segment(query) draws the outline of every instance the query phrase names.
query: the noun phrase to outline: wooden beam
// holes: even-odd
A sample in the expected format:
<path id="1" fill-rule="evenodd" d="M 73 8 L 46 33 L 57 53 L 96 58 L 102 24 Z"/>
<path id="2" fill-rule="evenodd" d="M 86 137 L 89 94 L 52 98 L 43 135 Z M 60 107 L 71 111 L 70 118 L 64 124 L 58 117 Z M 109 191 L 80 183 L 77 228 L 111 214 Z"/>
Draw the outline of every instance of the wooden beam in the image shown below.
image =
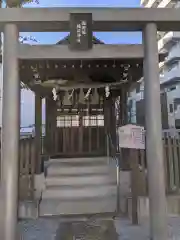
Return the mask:
<path id="1" fill-rule="evenodd" d="M 136 45 L 131 44 L 131 45 L 124 44 L 120 45 L 106 45 L 100 44 L 94 45 L 93 49 L 92 49 L 88 51 L 71 51 L 68 47 L 67 45 L 33 45 L 19 44 L 18 55 L 19 59 L 35 59 L 33 60 L 41 59 L 56 60 L 54 59 L 68 60 L 66 59 L 76 60 L 101 59 L 142 59 L 144 56 L 143 45 L 140 44 Z"/>
<path id="2" fill-rule="evenodd" d="M 70 29 L 69 18 L 70 20 L 70 13 L 92 13 L 93 23 L 93 31 L 141 31 L 147 23 L 155 22 L 159 31 L 179 31 L 180 15 L 180 9 L 158 8 L 149 8 L 145 9 L 141 8 L 7 8 L 5 9 L 0 9 L 0 29 L 2 30 L 6 22 L 7 23 L 16 23 L 18 26 L 20 32 L 54 32 L 52 31 L 61 32 L 68 32 Z"/>

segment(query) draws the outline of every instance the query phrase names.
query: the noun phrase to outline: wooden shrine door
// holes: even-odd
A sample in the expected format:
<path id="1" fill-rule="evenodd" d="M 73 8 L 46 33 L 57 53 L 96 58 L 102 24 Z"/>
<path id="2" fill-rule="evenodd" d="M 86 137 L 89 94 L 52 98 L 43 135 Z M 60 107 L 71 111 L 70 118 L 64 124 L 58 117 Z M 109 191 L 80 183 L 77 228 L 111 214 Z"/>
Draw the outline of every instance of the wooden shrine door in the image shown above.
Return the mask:
<path id="1" fill-rule="evenodd" d="M 57 117 L 57 126 L 54 137 L 54 154 L 64 157 L 93 156 L 102 156 L 106 154 L 106 143 L 104 123 L 104 114 L 96 115 L 87 115 L 79 113 L 72 113 L 72 112 L 66 115 L 62 114 Z"/>

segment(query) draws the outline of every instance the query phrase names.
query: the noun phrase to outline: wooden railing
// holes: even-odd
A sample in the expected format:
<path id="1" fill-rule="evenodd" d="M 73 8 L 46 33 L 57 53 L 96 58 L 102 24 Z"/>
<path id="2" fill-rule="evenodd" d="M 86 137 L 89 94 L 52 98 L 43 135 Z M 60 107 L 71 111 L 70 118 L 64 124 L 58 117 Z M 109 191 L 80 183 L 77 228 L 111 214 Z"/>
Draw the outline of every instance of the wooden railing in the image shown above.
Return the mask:
<path id="1" fill-rule="evenodd" d="M 35 152 L 35 143 L 34 138 L 30 137 L 31 138 L 25 138 L 20 140 L 20 147 L 19 166 L 19 173 L 20 171 L 19 180 L 19 199 L 22 200 L 30 200 L 34 198 L 34 178 L 36 169 Z"/>

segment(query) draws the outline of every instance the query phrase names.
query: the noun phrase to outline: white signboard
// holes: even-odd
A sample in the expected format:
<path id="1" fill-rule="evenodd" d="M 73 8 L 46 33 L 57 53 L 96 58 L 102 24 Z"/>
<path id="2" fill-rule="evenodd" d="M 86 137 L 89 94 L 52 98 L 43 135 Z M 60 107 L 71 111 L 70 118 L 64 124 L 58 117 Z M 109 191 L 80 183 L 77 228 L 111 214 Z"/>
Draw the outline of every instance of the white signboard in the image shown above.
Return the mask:
<path id="1" fill-rule="evenodd" d="M 119 142 L 119 147 L 122 148 L 140 149 L 145 149 L 145 134 L 144 127 L 137 126 L 135 125 L 129 124 L 118 128 Z"/>

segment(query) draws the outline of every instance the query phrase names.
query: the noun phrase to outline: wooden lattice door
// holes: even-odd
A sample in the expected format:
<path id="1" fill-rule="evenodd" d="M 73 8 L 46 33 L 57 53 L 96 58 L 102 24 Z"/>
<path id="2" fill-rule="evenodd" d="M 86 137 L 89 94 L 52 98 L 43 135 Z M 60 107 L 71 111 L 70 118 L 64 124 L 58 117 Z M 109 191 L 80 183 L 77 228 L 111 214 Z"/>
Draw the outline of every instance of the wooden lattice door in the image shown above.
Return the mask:
<path id="1" fill-rule="evenodd" d="M 83 110 L 78 113 L 61 114 L 57 118 L 57 125 L 55 141 L 55 152 L 57 155 L 61 155 L 65 157 L 68 156 L 100 156 L 105 154 L 106 150 L 105 130 L 104 127 L 104 114 L 94 115 L 87 115 Z"/>

